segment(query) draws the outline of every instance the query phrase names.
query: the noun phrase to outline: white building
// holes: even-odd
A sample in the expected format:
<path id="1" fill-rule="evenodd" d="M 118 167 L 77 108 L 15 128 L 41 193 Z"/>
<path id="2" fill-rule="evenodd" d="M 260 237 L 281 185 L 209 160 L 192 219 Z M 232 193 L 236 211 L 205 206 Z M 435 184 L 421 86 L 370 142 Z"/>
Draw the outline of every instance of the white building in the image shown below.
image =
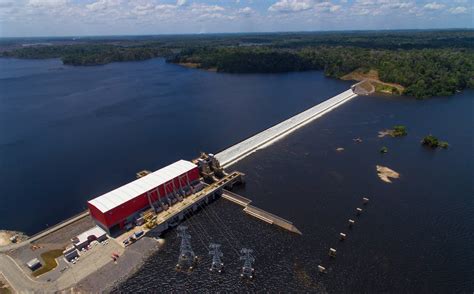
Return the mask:
<path id="1" fill-rule="evenodd" d="M 87 231 L 82 233 L 71 240 L 76 248 L 80 250 L 83 248 L 88 246 L 90 242 L 96 240 L 100 242 L 107 239 L 107 236 L 105 231 L 101 228 L 97 226 L 95 226 Z"/>

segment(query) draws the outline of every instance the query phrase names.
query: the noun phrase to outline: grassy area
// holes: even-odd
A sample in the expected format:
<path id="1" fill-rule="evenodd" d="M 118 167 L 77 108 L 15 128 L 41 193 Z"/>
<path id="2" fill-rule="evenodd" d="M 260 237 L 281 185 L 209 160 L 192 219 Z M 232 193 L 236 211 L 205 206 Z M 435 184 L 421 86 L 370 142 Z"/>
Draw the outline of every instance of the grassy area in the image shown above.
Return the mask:
<path id="1" fill-rule="evenodd" d="M 402 94 L 402 90 L 399 90 L 401 89 L 397 87 L 389 84 L 380 82 L 372 81 L 373 86 L 374 84 L 375 90 L 376 92 L 390 94 L 400 95 Z"/>
<path id="2" fill-rule="evenodd" d="M 63 255 L 63 250 L 61 249 L 55 249 L 57 250 L 53 250 L 45 252 L 41 254 L 41 259 L 42 259 L 44 263 L 42 267 L 33 272 L 33 276 L 37 277 L 56 268 L 58 264 L 57 263 L 55 259 Z"/>
<path id="3" fill-rule="evenodd" d="M 0 281 L 0 294 L 8 294 L 13 293 L 13 292 L 9 286 L 4 283 L 5 282 Z"/>

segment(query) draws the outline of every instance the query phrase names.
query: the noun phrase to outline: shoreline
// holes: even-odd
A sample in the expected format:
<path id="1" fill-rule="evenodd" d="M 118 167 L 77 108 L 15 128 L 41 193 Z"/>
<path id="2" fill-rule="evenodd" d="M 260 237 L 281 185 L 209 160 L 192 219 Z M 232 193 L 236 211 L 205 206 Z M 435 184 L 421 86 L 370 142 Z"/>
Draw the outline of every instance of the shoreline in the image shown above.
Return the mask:
<path id="1" fill-rule="evenodd" d="M 360 69 L 353 70 L 354 71 L 339 78 L 341 80 L 363 81 L 366 86 L 374 88 L 374 93 L 382 94 L 386 94 L 392 96 L 398 96 L 403 95 L 405 89 L 402 85 L 394 83 L 389 83 L 381 81 L 377 70 L 372 69 L 367 72 L 364 72 Z"/>
<path id="2" fill-rule="evenodd" d="M 4 230 L 0 230 L 0 248 L 14 244 L 17 244 L 22 242 L 30 238 L 30 237 L 23 232 L 19 231 Z M 10 238 L 16 236 L 17 236 L 17 240 L 14 242 L 11 241 Z"/>
<path id="3" fill-rule="evenodd" d="M 403 96 L 417 98 L 414 96 L 405 94 L 405 87 L 400 84 L 385 82 L 379 79 L 377 70 L 372 69 L 365 74 L 361 69 L 357 69 L 341 77 L 336 77 L 328 76 L 328 77 L 343 81 L 355 81 L 360 82 L 365 81 L 369 87 L 373 87 L 374 91 L 370 95 L 374 94 L 392 96 Z M 167 61 L 165 56 L 159 56 L 143 59 L 117 61 L 113 61 L 102 63 L 80 64 L 64 63 L 60 57 L 46 57 L 48 58 L 33 57 L 4 56 L 0 54 L 0 59 L 34 60 L 40 60 L 57 59 L 61 61 L 61 65 L 74 67 L 79 66 L 87 67 L 102 66 L 113 63 L 130 62 L 137 62 L 160 58 L 165 59 L 165 62 L 191 69 L 197 69 L 209 72 L 215 72 L 231 74 L 237 74 L 233 72 L 218 71 L 218 68 L 214 67 L 208 68 L 203 68 L 200 63 L 188 62 L 171 62 Z M 472 89 L 468 87 L 468 86 L 462 89 L 457 89 L 456 92 L 447 94 L 439 95 L 426 96 L 416 99 L 428 99 L 438 97 L 449 97 L 461 92 Z M 298 72 L 301 71 L 290 71 L 286 72 L 248 72 L 248 74 L 270 74 Z M 372 75 L 375 71 L 376 76 Z M 323 70 L 315 70 L 318 71 L 325 71 Z"/>
<path id="4" fill-rule="evenodd" d="M 186 62 L 182 62 L 176 63 L 170 62 L 170 63 L 178 65 L 184 67 L 192 69 L 198 69 L 210 72 L 218 72 L 217 68 L 202 68 L 200 63 Z"/>

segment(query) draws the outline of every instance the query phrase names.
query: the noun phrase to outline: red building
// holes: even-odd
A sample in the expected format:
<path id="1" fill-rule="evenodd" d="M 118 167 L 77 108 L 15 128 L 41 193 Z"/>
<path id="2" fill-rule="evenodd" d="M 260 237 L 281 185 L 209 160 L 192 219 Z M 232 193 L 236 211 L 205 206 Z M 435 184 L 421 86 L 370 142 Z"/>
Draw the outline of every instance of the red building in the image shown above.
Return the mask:
<path id="1" fill-rule="evenodd" d="M 189 161 L 181 160 L 174 163 L 127 184 L 98 197 L 88 201 L 88 207 L 91 215 L 99 225 L 110 233 L 122 228 L 136 217 L 138 213 L 151 207 L 157 203 L 167 200 L 167 196 L 187 190 L 192 184 L 197 182 L 200 178 L 198 167 Z"/>

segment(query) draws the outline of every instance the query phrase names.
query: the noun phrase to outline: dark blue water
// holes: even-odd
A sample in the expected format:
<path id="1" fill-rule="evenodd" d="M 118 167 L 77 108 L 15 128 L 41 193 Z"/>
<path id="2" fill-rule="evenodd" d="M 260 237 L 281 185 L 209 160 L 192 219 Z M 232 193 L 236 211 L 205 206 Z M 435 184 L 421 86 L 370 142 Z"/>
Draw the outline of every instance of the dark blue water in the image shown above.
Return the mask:
<path id="1" fill-rule="evenodd" d="M 401 97 L 360 97 L 346 104 L 273 145 L 250 156 L 233 167 L 248 174 L 246 187 L 238 192 L 251 198 L 256 205 L 293 221 L 304 236 L 295 236 L 246 216 L 239 207 L 221 200 L 208 207 L 205 212 L 188 219 L 196 252 L 205 258 L 192 275 L 172 271 L 178 252 L 179 242 L 172 232 L 166 236 L 167 244 L 162 252 L 157 253 L 136 275 L 118 287 L 116 291 L 196 291 L 211 290 L 242 291 L 360 293 L 472 293 L 474 286 L 474 241 L 473 132 L 473 90 L 453 97 L 434 98 L 424 101 Z M 242 282 L 238 276 L 241 263 L 235 250 L 243 247 L 255 249 L 257 277 L 254 282 Z M 207 271 L 210 262 L 205 245 L 211 241 L 223 244 L 225 261 L 229 263 L 226 274 L 219 278 Z M 421 138 L 430 132 L 448 141 L 452 145 L 446 150 L 428 150 L 419 145 Z M 401 138 L 377 138 L 377 131 L 402 123 L 408 127 L 408 136 Z M 389 185 L 376 177 L 375 165 L 385 165 L 399 172 L 402 176 Z M 331 261 L 327 255 L 330 247 L 337 248 L 337 258 Z M 326 275 L 319 275 L 317 268 L 318 263 L 329 269 Z M 346 225 L 349 218 L 356 219 L 356 226 L 350 231 Z M 348 239 L 342 243 L 338 241 L 339 232 L 347 233 Z M 359 218 L 355 216 L 355 207 L 363 207 L 365 211 Z M 361 199 L 364 195 L 370 198 L 370 204 L 364 208 Z M 388 146 L 389 154 L 382 155 L 378 152 L 382 146 Z M 363 143 L 352 142 L 355 137 L 363 138 Z M 337 147 L 346 148 L 343 152 L 336 152 Z"/>
<path id="2" fill-rule="evenodd" d="M 474 286 L 474 255 L 473 118 L 474 90 L 452 96 L 419 101 L 403 97 L 359 97 L 270 146 L 251 155 L 232 167 L 247 173 L 247 186 L 236 191 L 252 199 L 255 205 L 293 221 L 302 232 L 302 236 L 293 235 L 248 216 L 240 208 L 221 199 L 187 220 L 195 252 L 202 258 L 195 271 L 188 274 L 174 272 L 179 245 L 174 231 L 167 233 L 164 249 L 154 254 L 136 274 L 115 289 L 119 292 L 185 292 L 228 291 L 364 293 L 472 293 Z M 100 67 L 74 68 L 64 67 L 57 61 L 32 61 L 0 60 L 3 74 L 8 70 L 9 74 L 1 79 L 1 210 L 0 227 L 34 231 L 78 211 L 86 199 L 132 179 L 136 171 L 145 168 L 154 169 L 180 158 L 192 158 L 200 150 L 219 150 L 347 88 L 350 83 L 326 79 L 319 72 L 275 75 L 226 75 L 186 69 L 154 60 L 145 62 L 112 64 Z M 242 246 L 255 249 L 256 279 L 252 282 L 240 281 L 238 251 Z M 210 241 L 222 243 L 226 273 L 220 276 L 210 273 L 207 245 Z M 428 150 L 419 145 L 421 138 L 430 132 L 451 144 L 448 150 Z M 401 138 L 377 138 L 378 131 L 396 124 L 407 125 L 408 136 Z M 402 175 L 391 184 L 384 183 L 375 175 L 376 164 L 388 166 Z M 337 258 L 331 261 L 327 255 L 329 247 L 337 248 Z M 318 275 L 317 264 L 323 264 L 329 271 L 326 275 Z M 348 238 L 343 244 L 337 240 L 339 232 L 347 232 Z M 350 231 L 346 224 L 349 217 L 356 220 L 356 226 Z M 370 198 L 370 204 L 364 208 L 360 201 L 364 195 Z M 365 212 L 359 217 L 355 216 L 355 207 L 363 207 Z M 384 156 L 378 152 L 383 145 L 390 150 Z M 31 218 L 17 219 L 18 214 L 30 214 Z M 363 138 L 363 143 L 352 142 L 355 137 Z"/>
<path id="3" fill-rule="evenodd" d="M 350 83 L 327 79 L 319 72 L 272 75 L 229 75 L 193 70 L 166 63 L 160 59 L 141 62 L 120 63 L 91 67 L 77 67 L 63 66 L 59 60 L 32 60 L 0 59 L 0 228 L 24 231 L 31 234 L 60 221 L 84 209 L 86 201 L 134 179 L 135 172 L 144 169 L 154 170 L 177 160 L 194 158 L 201 151 L 216 152 L 346 89 Z"/>

